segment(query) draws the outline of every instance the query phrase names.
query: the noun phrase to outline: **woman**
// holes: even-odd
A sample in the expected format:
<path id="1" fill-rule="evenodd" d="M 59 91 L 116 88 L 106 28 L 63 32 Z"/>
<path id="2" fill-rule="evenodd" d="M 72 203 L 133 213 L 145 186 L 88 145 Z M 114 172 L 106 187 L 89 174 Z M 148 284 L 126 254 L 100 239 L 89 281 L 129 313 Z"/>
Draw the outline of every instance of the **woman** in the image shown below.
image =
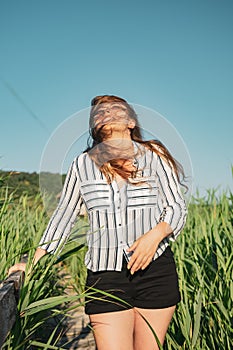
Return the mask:
<path id="1" fill-rule="evenodd" d="M 186 206 L 180 190 L 180 178 L 183 174 L 182 169 L 163 145 L 155 141 L 143 141 L 140 128 L 135 111 L 124 99 L 116 96 L 105 95 L 96 97 L 91 101 L 90 130 L 92 138 L 92 145 L 74 160 L 68 172 L 59 204 L 48 225 L 35 255 L 35 263 L 46 253 L 53 253 L 60 249 L 68 238 L 82 204 L 86 207 L 91 228 L 87 236 L 88 249 L 84 260 L 88 270 L 86 288 L 93 287 L 109 294 L 104 294 L 96 291 L 92 298 L 86 298 L 85 310 L 90 318 L 98 350 L 121 349 L 133 350 L 158 349 L 157 342 L 145 319 L 148 321 L 162 345 L 177 304 L 180 300 L 176 269 L 169 242 L 176 240 L 185 223 L 186 215 Z"/>

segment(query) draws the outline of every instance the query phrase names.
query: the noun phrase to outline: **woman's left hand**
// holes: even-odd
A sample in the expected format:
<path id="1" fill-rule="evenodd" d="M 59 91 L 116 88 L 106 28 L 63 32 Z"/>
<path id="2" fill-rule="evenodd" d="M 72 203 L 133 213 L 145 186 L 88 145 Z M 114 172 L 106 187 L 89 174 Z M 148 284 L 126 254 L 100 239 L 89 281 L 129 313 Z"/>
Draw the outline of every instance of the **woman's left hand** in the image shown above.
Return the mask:
<path id="1" fill-rule="evenodd" d="M 134 251 L 127 266 L 128 270 L 129 268 L 132 275 L 133 274 L 140 269 L 144 270 L 149 264 L 152 260 L 154 256 L 159 244 L 161 240 L 160 235 L 159 236 L 157 231 L 151 230 L 136 240 L 131 247 L 127 250 L 130 252 Z"/>

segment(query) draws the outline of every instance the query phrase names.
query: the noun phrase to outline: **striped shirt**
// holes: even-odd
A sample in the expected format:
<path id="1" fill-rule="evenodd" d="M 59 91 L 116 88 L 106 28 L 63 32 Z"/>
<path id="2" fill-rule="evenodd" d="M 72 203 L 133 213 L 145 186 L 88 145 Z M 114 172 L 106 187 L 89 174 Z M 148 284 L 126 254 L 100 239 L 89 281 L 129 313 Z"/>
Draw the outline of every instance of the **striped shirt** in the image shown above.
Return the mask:
<path id="1" fill-rule="evenodd" d="M 113 270 L 120 271 L 122 266 L 123 248 L 132 245 L 135 240 L 156 226 L 159 222 L 163 221 L 169 224 L 173 230 L 171 234 L 161 241 L 155 254 L 154 259 L 158 258 L 164 251 L 169 244 L 169 240 L 174 241 L 181 231 L 185 223 L 187 212 L 186 207 L 176 175 L 168 163 L 155 153 L 138 143 L 134 142 L 134 146 L 137 151 L 136 159 L 139 171 L 138 184 L 126 183 L 120 188 L 115 180 L 109 185 L 105 177 L 86 151 L 75 158 L 68 171 L 59 203 L 51 218 L 40 242 L 40 247 L 49 252 L 53 253 L 60 249 L 69 237 L 72 228 L 83 204 L 86 208 L 90 225 L 90 230 L 87 234 L 87 244 L 88 248 L 85 258 L 85 264 L 91 271 Z"/>

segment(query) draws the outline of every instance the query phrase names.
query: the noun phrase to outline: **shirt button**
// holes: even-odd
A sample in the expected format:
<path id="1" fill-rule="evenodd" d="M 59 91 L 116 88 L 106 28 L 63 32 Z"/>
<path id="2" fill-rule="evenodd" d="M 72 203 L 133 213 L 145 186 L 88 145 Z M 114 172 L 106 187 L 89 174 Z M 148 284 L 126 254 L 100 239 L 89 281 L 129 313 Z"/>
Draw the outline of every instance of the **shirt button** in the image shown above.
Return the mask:
<path id="1" fill-rule="evenodd" d="M 119 223 L 119 226 L 121 226 L 121 223 Z"/>
<path id="2" fill-rule="evenodd" d="M 120 206 L 118 206 L 117 209 L 120 209 Z"/>

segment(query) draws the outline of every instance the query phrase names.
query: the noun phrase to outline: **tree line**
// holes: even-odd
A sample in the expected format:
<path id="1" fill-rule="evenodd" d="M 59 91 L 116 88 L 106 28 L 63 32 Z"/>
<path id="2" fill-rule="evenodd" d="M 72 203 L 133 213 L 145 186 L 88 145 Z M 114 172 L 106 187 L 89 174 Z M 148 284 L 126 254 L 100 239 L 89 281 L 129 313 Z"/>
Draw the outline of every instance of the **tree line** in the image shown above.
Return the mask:
<path id="1" fill-rule="evenodd" d="M 63 175 L 46 172 L 38 173 L 34 172 L 30 173 L 29 172 L 9 171 L 0 171 L 0 184 L 1 188 L 6 187 L 9 193 L 13 193 L 15 199 L 21 197 L 21 195 L 26 194 L 30 196 L 34 196 L 40 193 L 41 190 L 40 185 L 41 178 L 45 184 L 46 182 L 46 188 L 50 189 L 51 193 L 59 195 L 61 188 L 61 182 L 64 183 L 65 175 L 64 173 Z"/>

